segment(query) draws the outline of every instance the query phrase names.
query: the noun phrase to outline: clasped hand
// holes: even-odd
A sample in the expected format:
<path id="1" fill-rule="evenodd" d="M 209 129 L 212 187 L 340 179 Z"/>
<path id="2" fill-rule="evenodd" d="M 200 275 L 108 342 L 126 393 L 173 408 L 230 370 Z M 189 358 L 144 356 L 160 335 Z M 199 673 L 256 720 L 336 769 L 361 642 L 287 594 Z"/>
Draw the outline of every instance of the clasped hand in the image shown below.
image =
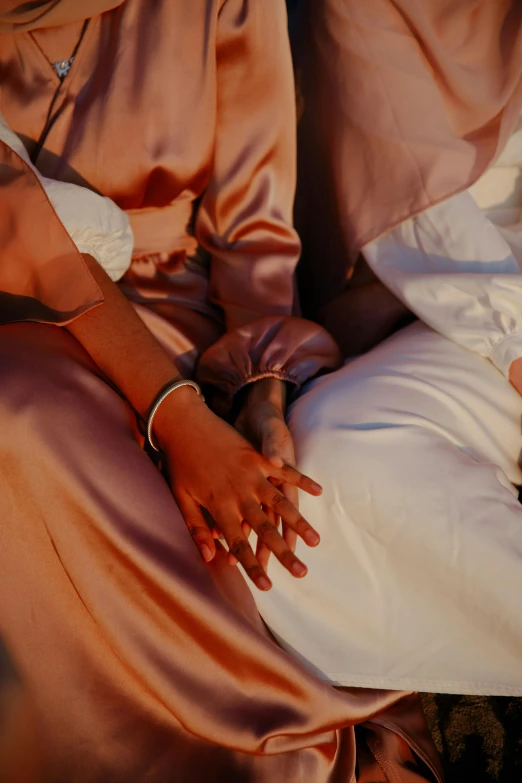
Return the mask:
<path id="1" fill-rule="evenodd" d="M 295 487 L 313 495 L 320 495 L 322 490 L 319 485 L 279 458 L 268 458 L 259 452 L 235 429 L 214 415 L 191 390 L 181 390 L 171 397 L 176 399 L 172 407 L 166 399 L 155 420 L 155 434 L 165 458 L 169 483 L 189 530 L 205 561 L 210 562 L 216 553 L 215 539 L 202 510 L 206 509 L 223 535 L 232 557 L 236 558 L 259 589 L 268 590 L 271 584 L 263 564 L 251 548 L 247 535 L 249 527 L 254 530 L 263 549 L 274 554 L 295 578 L 305 576 L 307 569 L 294 553 L 292 544 L 280 534 L 276 520 L 281 519 L 285 527 L 304 540 L 308 546 L 317 546 L 320 537 L 284 493 L 285 487 Z"/>

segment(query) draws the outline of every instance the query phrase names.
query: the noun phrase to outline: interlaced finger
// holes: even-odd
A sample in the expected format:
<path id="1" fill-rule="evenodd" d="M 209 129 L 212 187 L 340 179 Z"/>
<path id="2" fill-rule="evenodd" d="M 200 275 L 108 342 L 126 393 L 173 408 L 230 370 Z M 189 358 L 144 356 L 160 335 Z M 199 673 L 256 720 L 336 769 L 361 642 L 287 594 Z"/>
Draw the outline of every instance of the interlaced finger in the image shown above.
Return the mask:
<path id="1" fill-rule="evenodd" d="M 283 466 L 278 468 L 271 465 L 267 472 L 269 477 L 273 477 L 279 480 L 278 484 L 288 484 L 296 487 L 312 495 L 319 496 L 323 491 L 320 485 L 309 477 L 301 473 L 298 469 L 286 463 Z"/>
<path id="2" fill-rule="evenodd" d="M 224 533 L 229 552 L 243 568 L 248 576 L 260 590 L 266 591 L 270 589 L 271 583 L 262 567 L 256 557 L 243 530 L 242 525 L 239 523 L 233 533 L 227 530 L 230 526 L 222 524 L 220 526 Z"/>
<path id="3" fill-rule="evenodd" d="M 216 549 L 213 535 L 198 503 L 186 493 L 176 493 L 175 497 L 189 532 L 200 552 L 205 562 L 210 562 L 215 555 Z"/>
<path id="4" fill-rule="evenodd" d="M 297 510 L 299 508 L 298 488 L 290 484 L 282 484 L 281 491 Z M 295 552 L 297 541 L 297 532 L 284 522 L 282 526 L 283 533 L 283 537 L 291 550 Z"/>
<path id="5" fill-rule="evenodd" d="M 304 518 L 301 514 L 282 492 L 268 482 L 266 482 L 261 499 L 264 504 L 273 510 L 273 512 L 281 518 L 282 522 L 287 524 L 295 533 L 303 539 L 308 546 L 317 546 L 320 541 L 319 535 L 309 523 Z"/>
<path id="6" fill-rule="evenodd" d="M 272 552 L 286 569 L 294 576 L 299 578 L 303 576 L 307 573 L 307 568 L 296 556 L 289 548 L 284 540 L 278 531 L 277 526 L 269 519 L 260 506 L 253 504 L 245 507 L 243 511 L 245 520 L 250 524 L 261 542 Z"/>
<path id="7" fill-rule="evenodd" d="M 271 551 L 267 544 L 262 539 L 258 538 L 257 541 L 256 552 L 256 556 L 264 569 L 267 570 L 268 564 L 270 559 Z M 273 510 L 263 505 L 262 510 L 278 531 L 279 530 L 280 522 L 280 518 L 274 514 Z M 290 545 L 289 547 L 293 553 L 295 550 L 295 545 L 292 549 Z"/>
<path id="8" fill-rule="evenodd" d="M 293 553 L 296 550 L 297 534 L 292 528 L 285 523 L 282 523 L 282 536 L 288 547 Z M 256 556 L 265 570 L 267 570 L 271 552 L 269 548 L 262 541 L 258 539 L 256 550 Z M 298 508 L 298 492 L 297 487 L 289 484 L 283 484 L 280 488 L 282 493 L 286 496 L 295 507 Z M 280 517 L 274 514 L 273 510 L 264 505 L 262 505 L 263 510 L 273 524 L 279 529 L 281 522 Z M 268 478 L 270 482 L 277 486 L 277 482 L 273 479 Z"/>
<path id="9" fill-rule="evenodd" d="M 250 525 L 243 520 L 241 524 L 242 529 L 247 539 L 250 537 L 251 529 Z M 238 564 L 238 560 L 233 554 L 229 552 L 228 555 L 228 563 L 233 566 Z M 264 566 L 262 567 L 266 570 Z M 256 556 L 257 558 L 257 551 Z"/>

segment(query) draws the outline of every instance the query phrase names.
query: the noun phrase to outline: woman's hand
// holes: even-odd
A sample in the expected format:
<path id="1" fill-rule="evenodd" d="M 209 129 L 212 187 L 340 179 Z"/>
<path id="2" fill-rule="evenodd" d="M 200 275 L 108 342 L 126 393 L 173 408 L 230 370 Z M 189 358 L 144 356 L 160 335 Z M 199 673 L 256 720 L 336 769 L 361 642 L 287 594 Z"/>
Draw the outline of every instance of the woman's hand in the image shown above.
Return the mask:
<path id="1" fill-rule="evenodd" d="M 274 519 L 281 518 L 286 526 L 300 536 L 312 547 L 319 542 L 319 537 L 280 490 L 288 486 L 297 487 L 317 496 L 322 488 L 279 459 L 270 461 L 257 452 L 238 432 L 211 413 L 192 389 L 184 387 L 172 394 L 163 402 L 154 419 L 154 434 L 165 456 L 171 487 L 189 529 L 206 561 L 213 558 L 217 546 L 200 507 L 208 511 L 223 534 L 230 549 L 260 589 L 270 589 L 270 583 L 261 565 L 251 549 L 242 526 L 254 528 L 261 540 L 295 576 L 304 576 L 306 568 L 295 556 L 267 515 Z M 94 259 L 84 256 L 86 263 L 103 294 L 104 303 L 71 322 L 67 328 L 84 347 L 98 366 L 124 395 L 144 420 L 158 391 L 174 378 L 175 370 L 170 359 L 145 326 L 121 292 Z"/>
<path id="2" fill-rule="evenodd" d="M 253 529 L 262 543 L 296 577 L 304 576 L 307 570 L 278 531 L 273 519 L 281 518 L 286 527 L 312 547 L 319 543 L 319 537 L 281 490 L 290 486 L 318 496 L 322 491 L 320 486 L 273 454 L 270 460 L 258 452 L 235 430 L 212 413 L 191 389 L 179 389 L 162 404 L 155 417 L 154 434 L 165 457 L 169 482 L 189 530 L 205 561 L 210 561 L 215 555 L 215 541 L 201 508 L 210 514 L 227 542 L 229 550 L 259 589 L 268 590 L 271 584 L 262 565 L 250 547 L 244 527 Z"/>
<path id="3" fill-rule="evenodd" d="M 236 428 L 273 466 L 280 467 L 284 464 L 295 466 L 295 451 L 292 437 L 285 420 L 287 386 L 285 382 L 272 378 L 259 380 L 247 387 L 244 403 L 236 422 Z M 295 530 L 283 520 L 282 530 L 284 539 L 291 552 L 295 551 L 297 537 Z M 270 550 L 260 538 L 257 544 L 256 555 L 263 568 L 267 568 L 270 555 Z M 281 486 L 281 491 L 294 506 L 298 509 L 298 493 L 296 485 L 286 483 Z M 267 508 L 267 513 L 275 525 L 279 526 L 279 520 Z M 233 556 L 229 555 L 230 562 L 234 562 Z"/>

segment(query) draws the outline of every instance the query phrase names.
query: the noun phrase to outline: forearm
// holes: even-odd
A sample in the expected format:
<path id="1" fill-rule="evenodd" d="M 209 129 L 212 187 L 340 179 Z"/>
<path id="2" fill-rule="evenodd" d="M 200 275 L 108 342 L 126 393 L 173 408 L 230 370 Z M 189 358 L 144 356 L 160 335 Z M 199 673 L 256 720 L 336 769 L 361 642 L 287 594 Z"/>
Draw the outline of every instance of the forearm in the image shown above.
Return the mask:
<path id="1" fill-rule="evenodd" d="M 347 289 L 322 309 L 319 315 L 319 321 L 333 337 L 339 346 L 343 357 L 347 358 L 365 353 L 415 318 L 405 305 L 378 279 L 359 286 Z"/>
<path id="2" fill-rule="evenodd" d="M 177 372 L 171 360 L 135 312 L 132 306 L 95 260 L 84 255 L 90 271 L 104 294 L 104 303 L 74 320 L 66 328 L 82 345 L 103 372 L 117 387 L 140 415 L 145 416 L 155 396 L 162 387 L 177 376 Z M 191 389 L 186 392 L 195 396 Z"/>
<path id="3" fill-rule="evenodd" d="M 320 494 L 320 487 L 287 465 L 274 465 L 258 453 L 232 428 L 213 414 L 192 389 L 182 388 L 167 397 L 154 420 L 154 436 L 164 455 L 165 474 L 188 528 L 207 563 L 217 551 L 213 536 L 201 508 L 206 509 L 222 532 L 228 546 L 260 589 L 270 589 L 270 581 L 250 547 L 242 526 L 243 522 L 254 529 L 263 543 L 295 577 L 303 577 L 307 570 L 280 535 L 271 520 L 277 513 L 296 535 L 300 535 L 308 545 L 315 546 L 320 538 L 278 488 L 291 484 L 315 495 Z M 162 387 L 177 375 L 173 364 L 117 287 L 92 258 L 86 257 L 86 261 L 104 296 L 103 304 L 82 315 L 66 327 L 83 346 L 105 374 L 122 392 L 137 412 L 146 417 L 154 398 Z M 269 396 L 282 403 L 283 391 L 277 385 L 267 384 Z M 271 517 L 266 516 L 262 508 L 268 509 Z"/>

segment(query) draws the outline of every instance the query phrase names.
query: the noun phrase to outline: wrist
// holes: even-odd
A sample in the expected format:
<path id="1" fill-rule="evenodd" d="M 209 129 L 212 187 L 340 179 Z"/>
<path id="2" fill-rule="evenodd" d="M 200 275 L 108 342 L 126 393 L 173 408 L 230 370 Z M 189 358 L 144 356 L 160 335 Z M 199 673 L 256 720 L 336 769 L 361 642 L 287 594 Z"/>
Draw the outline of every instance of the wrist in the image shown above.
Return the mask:
<path id="1" fill-rule="evenodd" d="M 283 412 L 285 411 L 287 398 L 287 386 L 286 382 L 276 378 L 263 378 L 249 384 L 246 390 L 246 403 L 249 407 L 264 403 L 270 403 Z"/>
<path id="2" fill-rule="evenodd" d="M 163 450 L 165 445 L 172 439 L 173 434 L 180 434 L 184 425 L 192 421 L 193 415 L 200 416 L 206 408 L 204 400 L 195 389 L 187 385 L 178 387 L 162 400 L 154 415 L 151 434 L 155 444 L 159 450 Z"/>

